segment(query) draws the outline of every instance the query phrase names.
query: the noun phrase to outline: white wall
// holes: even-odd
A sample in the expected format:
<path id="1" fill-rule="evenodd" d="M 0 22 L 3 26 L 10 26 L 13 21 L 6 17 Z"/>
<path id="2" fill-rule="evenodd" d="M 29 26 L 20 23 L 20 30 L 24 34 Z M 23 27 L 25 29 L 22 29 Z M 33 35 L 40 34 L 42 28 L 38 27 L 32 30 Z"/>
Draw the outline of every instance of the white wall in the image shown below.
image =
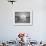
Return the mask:
<path id="1" fill-rule="evenodd" d="M 17 0 L 16 4 L 15 2 L 13 6 L 11 3 L 7 2 L 7 0 L 0 0 L 0 40 L 9 40 L 13 39 L 14 40 L 17 36 L 18 32 L 26 32 L 30 34 L 31 34 L 31 38 L 34 40 L 39 40 L 37 41 L 44 40 L 42 41 L 46 40 L 46 0 Z M 32 9 L 33 11 L 33 25 L 31 26 L 15 26 L 14 23 L 14 14 L 16 10 L 29 10 L 27 9 Z"/>

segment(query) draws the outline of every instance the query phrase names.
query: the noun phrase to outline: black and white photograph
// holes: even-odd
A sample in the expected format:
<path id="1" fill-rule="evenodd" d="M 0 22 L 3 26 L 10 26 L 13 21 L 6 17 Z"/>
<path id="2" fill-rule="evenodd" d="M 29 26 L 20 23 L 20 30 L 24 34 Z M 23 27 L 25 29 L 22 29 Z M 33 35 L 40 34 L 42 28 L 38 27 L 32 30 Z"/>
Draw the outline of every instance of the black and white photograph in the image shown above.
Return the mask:
<path id="1" fill-rule="evenodd" d="M 15 23 L 30 23 L 30 12 L 16 12 L 15 15 L 16 15 L 15 18 Z"/>
<path id="2" fill-rule="evenodd" d="M 28 12 L 15 12 L 15 24 L 18 25 L 32 25 L 32 12 L 26 11 Z"/>

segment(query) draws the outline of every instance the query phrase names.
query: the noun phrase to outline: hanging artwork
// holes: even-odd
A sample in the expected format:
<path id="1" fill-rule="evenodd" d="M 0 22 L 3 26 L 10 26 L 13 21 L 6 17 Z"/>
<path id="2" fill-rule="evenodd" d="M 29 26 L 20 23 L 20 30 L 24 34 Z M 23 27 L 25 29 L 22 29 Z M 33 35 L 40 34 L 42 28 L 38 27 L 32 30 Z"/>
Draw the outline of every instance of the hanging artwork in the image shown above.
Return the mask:
<path id="1" fill-rule="evenodd" d="M 15 14 L 15 25 L 19 25 L 17 26 L 21 25 L 20 26 L 26 25 L 24 26 L 28 25 L 32 25 L 32 11 L 16 11 Z"/>

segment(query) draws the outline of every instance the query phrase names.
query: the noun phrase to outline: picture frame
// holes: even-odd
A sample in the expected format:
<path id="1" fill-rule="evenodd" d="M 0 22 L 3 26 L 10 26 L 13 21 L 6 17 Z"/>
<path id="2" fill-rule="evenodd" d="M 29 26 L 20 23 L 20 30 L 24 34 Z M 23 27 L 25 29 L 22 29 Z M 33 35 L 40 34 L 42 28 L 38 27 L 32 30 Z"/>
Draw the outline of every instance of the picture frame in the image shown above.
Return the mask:
<path id="1" fill-rule="evenodd" d="M 16 10 L 15 13 L 15 21 L 14 21 L 16 26 L 32 26 L 33 22 L 33 11 L 31 10 Z"/>

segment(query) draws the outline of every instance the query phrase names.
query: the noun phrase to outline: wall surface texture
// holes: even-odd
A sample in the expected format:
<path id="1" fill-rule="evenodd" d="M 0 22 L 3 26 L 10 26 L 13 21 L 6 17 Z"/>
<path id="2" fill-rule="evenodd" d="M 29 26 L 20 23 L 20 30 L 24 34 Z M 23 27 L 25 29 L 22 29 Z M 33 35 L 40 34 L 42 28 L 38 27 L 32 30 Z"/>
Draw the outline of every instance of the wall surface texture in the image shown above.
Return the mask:
<path id="1" fill-rule="evenodd" d="M 41 40 L 45 41 L 43 40 L 46 40 L 46 0 L 17 0 L 13 5 L 9 2 L 6 0 L 0 0 L 0 40 L 15 40 L 15 39 L 17 36 L 18 32 L 25 32 L 30 34 L 32 39 L 35 40 L 40 41 Z M 14 21 L 15 11 L 18 10 L 29 10 L 27 9 L 32 9 L 33 11 L 33 25 L 31 26 L 15 26 Z"/>

